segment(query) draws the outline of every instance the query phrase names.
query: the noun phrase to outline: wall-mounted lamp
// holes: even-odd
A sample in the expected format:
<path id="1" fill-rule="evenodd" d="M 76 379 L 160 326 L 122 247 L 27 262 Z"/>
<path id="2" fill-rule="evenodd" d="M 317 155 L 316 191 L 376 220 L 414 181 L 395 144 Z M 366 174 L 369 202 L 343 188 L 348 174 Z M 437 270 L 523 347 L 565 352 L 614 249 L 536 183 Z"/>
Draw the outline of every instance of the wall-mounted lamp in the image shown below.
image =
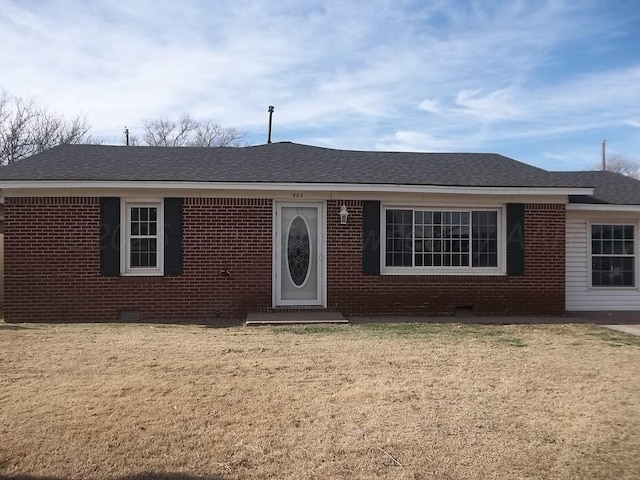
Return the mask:
<path id="1" fill-rule="evenodd" d="M 349 211 L 348 213 L 347 208 L 345 205 L 342 205 L 340 211 L 339 210 L 340 219 L 340 223 L 344 225 L 345 224 L 347 224 L 347 219 L 349 215 Z"/>

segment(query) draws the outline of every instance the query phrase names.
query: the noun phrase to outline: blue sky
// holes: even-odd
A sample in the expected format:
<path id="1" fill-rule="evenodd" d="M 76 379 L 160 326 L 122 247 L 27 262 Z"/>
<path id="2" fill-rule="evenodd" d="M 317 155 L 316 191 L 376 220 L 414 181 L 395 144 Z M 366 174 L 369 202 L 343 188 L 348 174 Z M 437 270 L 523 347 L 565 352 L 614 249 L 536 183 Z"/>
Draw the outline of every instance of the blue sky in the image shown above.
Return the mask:
<path id="1" fill-rule="evenodd" d="M 592 169 L 600 162 L 602 140 L 607 139 L 607 153 L 640 161 L 640 9 L 636 0 L 465 1 L 445 0 L 304 1 L 300 0 L 257 1 L 230 0 L 202 1 L 130 0 L 126 1 L 0 0 L 0 87 L 16 96 L 33 98 L 39 106 L 70 116 L 82 112 L 93 126 L 92 133 L 110 143 L 121 143 L 124 126 L 139 135 L 143 119 L 174 117 L 185 111 L 199 119 L 245 130 L 249 144 L 266 143 L 269 105 L 275 105 L 273 140 L 348 149 L 369 150 L 496 152 L 552 170 Z"/>

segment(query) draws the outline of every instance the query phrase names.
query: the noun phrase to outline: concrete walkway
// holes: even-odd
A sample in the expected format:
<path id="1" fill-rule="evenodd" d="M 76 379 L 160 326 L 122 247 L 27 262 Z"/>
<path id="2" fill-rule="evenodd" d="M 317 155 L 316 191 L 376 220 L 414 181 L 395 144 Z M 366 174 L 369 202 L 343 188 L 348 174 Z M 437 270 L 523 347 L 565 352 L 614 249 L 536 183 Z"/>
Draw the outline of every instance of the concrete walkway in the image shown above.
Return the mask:
<path id="1" fill-rule="evenodd" d="M 364 323 L 390 323 L 413 322 L 448 323 L 506 324 L 551 324 L 574 323 L 589 323 L 635 335 L 640 335 L 640 312 L 620 311 L 605 311 L 601 312 L 567 312 L 565 316 L 551 317 L 510 316 L 506 317 L 459 316 L 437 317 L 412 317 L 394 316 L 350 317 L 348 322 L 353 324 Z"/>
<path id="2" fill-rule="evenodd" d="M 578 312 L 581 317 L 607 328 L 626 333 L 640 336 L 640 312 L 628 311 L 619 312 L 611 311 L 607 311 L 603 312 Z"/>
<path id="3" fill-rule="evenodd" d="M 592 311 L 590 312 L 569 312 L 568 315 L 580 318 L 584 321 L 599 324 L 608 324 L 631 325 L 640 325 L 640 312 L 636 311 Z"/>
<path id="4" fill-rule="evenodd" d="M 640 336 L 640 312 L 622 311 L 624 312 L 605 311 L 601 312 L 568 312 L 563 316 L 552 317 L 510 316 L 501 317 L 468 315 L 439 317 L 411 316 L 353 316 L 346 319 L 341 314 L 334 312 L 278 312 L 266 314 L 248 314 L 246 325 L 272 324 L 339 323 L 361 324 L 366 323 L 456 323 L 483 324 L 552 324 L 577 323 L 594 324 L 626 333 Z"/>
<path id="5" fill-rule="evenodd" d="M 602 325 L 603 327 L 634 335 L 640 336 L 640 325 Z"/>

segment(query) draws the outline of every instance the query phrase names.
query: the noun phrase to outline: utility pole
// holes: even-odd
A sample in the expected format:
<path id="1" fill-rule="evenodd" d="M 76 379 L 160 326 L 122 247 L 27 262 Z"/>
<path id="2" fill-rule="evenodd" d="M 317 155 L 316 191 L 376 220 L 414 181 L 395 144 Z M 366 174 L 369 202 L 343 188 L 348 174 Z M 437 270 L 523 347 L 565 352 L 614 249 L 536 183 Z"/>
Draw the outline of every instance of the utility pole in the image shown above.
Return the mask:
<path id="1" fill-rule="evenodd" d="M 602 170 L 605 171 L 606 171 L 606 138 L 602 143 Z"/>
<path id="2" fill-rule="evenodd" d="M 128 146 L 130 145 L 129 140 L 129 130 L 125 125 L 125 129 L 124 132 L 125 136 L 126 146 Z"/>

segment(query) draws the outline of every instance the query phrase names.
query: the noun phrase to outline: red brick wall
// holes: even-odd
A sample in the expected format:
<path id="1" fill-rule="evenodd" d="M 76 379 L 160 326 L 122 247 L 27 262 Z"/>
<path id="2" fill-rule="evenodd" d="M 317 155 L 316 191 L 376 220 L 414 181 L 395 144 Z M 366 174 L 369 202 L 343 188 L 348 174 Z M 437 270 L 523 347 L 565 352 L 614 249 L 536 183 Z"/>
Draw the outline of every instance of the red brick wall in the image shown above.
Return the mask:
<path id="1" fill-rule="evenodd" d="M 361 250 L 362 246 L 362 202 L 334 200 L 327 203 L 328 251 L 328 307 L 348 315 L 375 315 L 380 313 L 402 315 L 453 315 L 457 307 L 473 307 L 474 314 L 485 315 L 556 315 L 564 313 L 565 300 L 565 207 L 561 204 L 527 204 L 525 211 L 525 276 L 370 276 L 362 274 Z M 337 213 L 342 204 L 346 205 L 350 213 L 347 225 L 341 225 Z"/>
<path id="2" fill-rule="evenodd" d="M 272 200 L 252 199 L 184 199 L 184 275 L 173 277 L 104 277 L 99 274 L 99 198 L 8 198 L 6 206 L 6 277 L 5 319 L 10 322 L 45 321 L 115 321 L 121 311 L 139 311 L 143 318 L 189 319 L 239 316 L 253 309 L 271 306 Z"/>
<path id="3" fill-rule="evenodd" d="M 47 321 L 115 321 L 121 311 L 141 312 L 142 318 L 184 320 L 217 317 L 242 317 L 246 312 L 271 309 L 272 253 L 272 201 L 263 199 L 184 199 L 184 267 L 182 275 L 173 277 L 106 277 L 99 274 L 99 198 L 7 198 L 5 209 L 5 319 L 10 322 Z M 334 201 L 327 202 L 328 308 L 350 315 L 400 314 L 411 315 L 452 315 L 457 307 L 473 307 L 475 313 L 488 315 L 519 314 L 543 315 L 560 314 L 564 311 L 564 249 L 565 216 L 564 205 L 526 205 L 525 275 L 520 277 L 386 276 L 366 276 L 362 274 L 362 201 Z M 345 203 L 350 213 L 347 225 L 341 225 L 337 211 Z"/>

